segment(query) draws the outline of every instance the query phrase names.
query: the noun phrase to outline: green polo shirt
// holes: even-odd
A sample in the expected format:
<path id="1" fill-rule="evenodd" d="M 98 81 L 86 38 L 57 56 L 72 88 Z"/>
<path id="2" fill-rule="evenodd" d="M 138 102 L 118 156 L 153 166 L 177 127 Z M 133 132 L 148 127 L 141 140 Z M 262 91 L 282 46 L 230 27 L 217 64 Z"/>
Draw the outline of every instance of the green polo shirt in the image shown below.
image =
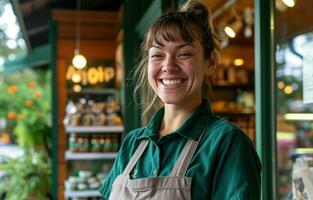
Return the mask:
<path id="1" fill-rule="evenodd" d="M 193 200 L 256 200 L 260 199 L 260 177 L 261 165 L 252 143 L 245 133 L 235 125 L 224 119 L 213 114 L 208 101 L 204 100 L 201 104 L 179 129 L 161 138 L 158 137 L 158 132 L 164 113 L 164 107 L 156 112 L 146 127 L 132 130 L 125 138 L 112 168 L 99 190 L 105 199 L 109 199 L 112 185 L 116 177 L 122 173 L 141 141 L 141 140 L 146 139 L 150 140 L 148 146 L 129 176 L 133 179 L 151 177 L 168 176 L 173 168 L 185 144 L 188 139 L 197 140 L 201 133 L 205 131 L 197 150 L 192 159 L 185 176 L 192 177 L 192 182 L 191 195 Z"/>

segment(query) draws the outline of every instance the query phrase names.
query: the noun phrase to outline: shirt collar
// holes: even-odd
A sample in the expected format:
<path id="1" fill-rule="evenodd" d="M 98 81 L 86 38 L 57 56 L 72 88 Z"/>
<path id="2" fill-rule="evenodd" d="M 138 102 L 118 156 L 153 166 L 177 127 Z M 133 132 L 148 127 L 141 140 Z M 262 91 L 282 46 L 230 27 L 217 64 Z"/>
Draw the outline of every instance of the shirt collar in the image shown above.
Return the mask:
<path id="1" fill-rule="evenodd" d="M 180 128 L 178 128 L 175 132 L 188 139 L 197 140 L 208 124 L 212 119 L 213 118 L 213 114 L 211 108 L 209 100 L 205 99 L 203 99 L 202 103 L 187 119 Z M 139 137 L 136 139 L 149 138 L 157 138 L 158 136 L 159 129 L 163 118 L 164 112 L 164 107 L 162 107 L 155 113 L 149 122 L 144 130 L 143 134 Z"/>

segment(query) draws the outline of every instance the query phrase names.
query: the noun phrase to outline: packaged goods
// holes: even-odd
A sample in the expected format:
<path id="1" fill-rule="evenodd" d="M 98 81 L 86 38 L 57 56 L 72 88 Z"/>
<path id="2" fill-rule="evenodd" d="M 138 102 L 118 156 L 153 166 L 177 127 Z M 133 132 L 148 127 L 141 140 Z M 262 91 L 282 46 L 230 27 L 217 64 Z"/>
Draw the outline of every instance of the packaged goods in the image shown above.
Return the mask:
<path id="1" fill-rule="evenodd" d="M 295 163 L 294 163 L 292 175 L 292 186 L 293 200 L 313 200 L 313 182 L 312 175 L 313 169 L 310 169 L 308 162 L 304 158 L 300 157 L 301 158 L 297 158 Z"/>

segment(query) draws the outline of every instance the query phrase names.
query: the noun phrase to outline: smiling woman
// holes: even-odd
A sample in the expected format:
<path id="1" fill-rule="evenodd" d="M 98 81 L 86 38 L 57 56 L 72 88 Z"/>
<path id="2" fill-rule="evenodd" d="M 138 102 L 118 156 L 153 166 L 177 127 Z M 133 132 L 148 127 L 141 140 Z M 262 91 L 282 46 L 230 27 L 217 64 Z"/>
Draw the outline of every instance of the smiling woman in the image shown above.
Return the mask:
<path id="1" fill-rule="evenodd" d="M 208 90 L 218 62 L 220 47 L 219 41 L 215 35 L 208 10 L 200 1 L 190 0 L 180 11 L 167 13 L 159 17 L 149 30 L 142 45 L 142 59 L 135 72 L 138 77 L 137 92 L 141 92 L 144 97 L 144 111 L 161 105 L 150 120 L 146 127 L 133 130 L 125 138 L 111 171 L 99 189 L 100 193 L 107 199 L 161 199 L 165 200 L 176 199 L 183 199 L 242 200 L 255 200 L 260 199 L 260 175 L 261 167 L 259 159 L 250 140 L 240 128 L 213 113 L 210 107 L 208 96 Z"/>
<path id="2" fill-rule="evenodd" d="M 156 94 L 166 106 L 174 105 L 183 107 L 191 104 L 199 105 L 201 101 L 201 89 L 204 79 L 204 75 L 208 75 L 209 64 L 204 58 L 202 48 L 198 41 L 190 44 L 186 43 L 179 38 L 178 41 L 167 43 L 166 41 L 162 41 L 161 45 L 156 45 L 150 48 L 149 52 L 148 75 L 149 84 L 150 84 Z M 206 61 L 208 66 L 206 67 Z M 191 105 L 189 106 L 193 107 L 195 106 Z"/>

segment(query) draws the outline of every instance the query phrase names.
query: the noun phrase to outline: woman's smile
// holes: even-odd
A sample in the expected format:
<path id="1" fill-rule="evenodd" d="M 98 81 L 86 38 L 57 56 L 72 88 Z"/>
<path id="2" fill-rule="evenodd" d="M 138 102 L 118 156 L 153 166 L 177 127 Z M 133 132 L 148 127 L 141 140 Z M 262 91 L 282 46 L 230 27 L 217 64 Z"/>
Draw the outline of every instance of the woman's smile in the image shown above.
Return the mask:
<path id="1" fill-rule="evenodd" d="M 202 47 L 198 41 L 190 42 L 192 43 L 185 42 L 177 36 L 178 40 L 173 42 L 162 42 L 162 44 L 155 44 L 149 49 L 148 78 L 150 85 L 161 100 L 166 104 L 185 105 L 194 102 L 201 102 L 202 94 L 201 95 L 204 77 L 208 68 L 208 64 L 204 56 Z M 196 100 L 198 101 L 191 101 L 191 99 Z"/>

